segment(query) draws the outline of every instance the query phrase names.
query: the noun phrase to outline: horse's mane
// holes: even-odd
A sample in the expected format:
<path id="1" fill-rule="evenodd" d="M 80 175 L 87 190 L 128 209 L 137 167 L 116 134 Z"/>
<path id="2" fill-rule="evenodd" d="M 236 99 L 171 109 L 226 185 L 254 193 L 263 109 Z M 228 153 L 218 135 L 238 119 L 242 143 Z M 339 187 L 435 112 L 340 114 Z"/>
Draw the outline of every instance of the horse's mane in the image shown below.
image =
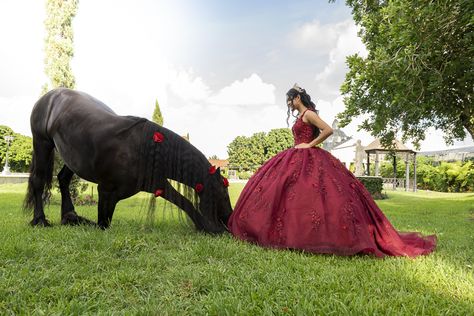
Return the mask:
<path id="1" fill-rule="evenodd" d="M 182 137 L 171 131 L 150 121 L 146 121 L 143 127 L 144 141 L 141 147 L 139 170 L 140 179 L 139 184 L 142 190 L 149 192 L 153 192 L 157 189 L 165 187 L 167 182 L 191 203 L 196 211 L 201 212 L 199 208 L 199 197 L 194 188 L 194 184 L 202 179 L 205 175 L 206 168 L 201 168 L 205 165 L 210 165 L 205 157 L 201 152 Z M 153 194 L 148 204 L 148 218 L 153 218 L 156 204 Z M 157 143 L 153 141 L 153 136 L 155 132 L 161 133 L 164 137 L 163 143 Z M 164 213 L 168 207 L 168 202 L 165 202 Z"/>

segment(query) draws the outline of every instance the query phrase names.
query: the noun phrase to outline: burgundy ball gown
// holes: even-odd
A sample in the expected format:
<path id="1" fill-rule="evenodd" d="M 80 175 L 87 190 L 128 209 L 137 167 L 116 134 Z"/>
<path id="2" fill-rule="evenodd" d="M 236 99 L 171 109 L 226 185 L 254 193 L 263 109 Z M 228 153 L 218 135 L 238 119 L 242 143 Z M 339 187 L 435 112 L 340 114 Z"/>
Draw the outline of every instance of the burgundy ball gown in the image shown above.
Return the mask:
<path id="1" fill-rule="evenodd" d="M 432 252 L 436 245 L 436 236 L 422 236 L 418 233 L 405 233 L 397 232 L 376 204 L 367 190 L 342 163 L 325 150 L 315 147 L 307 149 L 291 148 L 280 153 L 266 162 L 251 178 L 243 190 L 228 223 L 229 230 L 237 238 L 258 244 L 265 247 L 298 249 L 310 252 L 342 255 L 371 254 L 380 257 L 387 255 L 414 257 Z M 314 138 L 313 127 L 298 118 L 292 129 L 296 144 L 311 142 Z"/>

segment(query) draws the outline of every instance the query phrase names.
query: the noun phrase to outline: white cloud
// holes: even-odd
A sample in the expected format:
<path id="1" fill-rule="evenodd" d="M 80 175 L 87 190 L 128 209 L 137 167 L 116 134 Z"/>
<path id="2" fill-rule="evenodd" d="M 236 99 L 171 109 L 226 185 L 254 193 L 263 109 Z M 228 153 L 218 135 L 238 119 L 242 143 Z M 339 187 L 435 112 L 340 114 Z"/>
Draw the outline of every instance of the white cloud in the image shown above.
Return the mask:
<path id="1" fill-rule="evenodd" d="M 315 20 L 305 24 L 298 28 L 290 35 L 293 43 L 297 48 L 310 54 L 317 56 L 328 54 L 336 45 L 339 38 L 345 31 L 353 25 L 353 21 L 351 20 L 335 23 L 321 24 L 319 20 Z"/>
<path id="2" fill-rule="evenodd" d="M 188 71 L 182 70 L 176 71 L 172 71 L 169 80 L 169 87 L 171 91 L 185 101 L 201 101 L 207 99 L 211 93 L 210 88 L 206 85 L 201 77 L 195 77 L 192 68 Z"/>
<path id="3" fill-rule="evenodd" d="M 343 82 L 348 68 L 346 64 L 346 57 L 353 54 L 358 53 L 362 56 L 367 56 L 367 51 L 365 46 L 357 35 L 357 28 L 352 21 L 343 22 L 344 28 L 339 29 L 340 32 L 337 35 L 337 39 L 334 47 L 332 47 L 329 53 L 329 60 L 323 71 L 315 75 L 315 81 L 318 95 L 325 98 L 339 96 L 339 88 Z"/>
<path id="4" fill-rule="evenodd" d="M 234 81 L 231 85 L 224 88 L 210 98 L 211 103 L 223 105 L 252 105 L 275 104 L 275 85 L 264 83 L 262 79 L 257 74 L 253 73 L 249 77 L 242 80 Z"/>
<path id="5" fill-rule="evenodd" d="M 191 143 L 199 149 L 208 157 L 214 154 L 221 158 L 227 158 L 227 145 L 236 137 L 240 135 L 248 136 L 260 131 L 268 131 L 273 128 L 285 127 L 285 110 L 275 105 L 274 85 L 263 82 L 259 75 L 255 73 L 248 77 L 241 80 L 236 80 L 228 86 L 216 91 L 211 90 L 203 78 L 196 75 L 191 71 L 181 70 L 175 73 L 175 77 L 171 78 L 168 98 L 169 102 L 162 108 L 166 127 L 182 135 L 189 133 Z M 172 88 L 179 84 L 180 89 Z M 252 105 L 242 107 L 237 105 Z"/>

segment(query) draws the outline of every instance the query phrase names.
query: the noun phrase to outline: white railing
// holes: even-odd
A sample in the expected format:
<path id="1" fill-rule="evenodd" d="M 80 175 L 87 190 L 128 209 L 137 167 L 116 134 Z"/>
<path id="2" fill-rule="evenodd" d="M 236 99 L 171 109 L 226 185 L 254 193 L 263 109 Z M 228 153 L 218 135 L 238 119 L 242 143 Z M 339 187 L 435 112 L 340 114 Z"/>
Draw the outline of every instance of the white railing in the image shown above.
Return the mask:
<path id="1" fill-rule="evenodd" d="M 406 179 L 404 178 L 382 178 L 383 182 L 383 185 L 384 189 L 396 189 L 400 188 L 405 189 L 406 185 Z M 410 179 L 409 181 L 409 185 L 408 189 L 412 189 L 413 187 L 413 179 Z"/>

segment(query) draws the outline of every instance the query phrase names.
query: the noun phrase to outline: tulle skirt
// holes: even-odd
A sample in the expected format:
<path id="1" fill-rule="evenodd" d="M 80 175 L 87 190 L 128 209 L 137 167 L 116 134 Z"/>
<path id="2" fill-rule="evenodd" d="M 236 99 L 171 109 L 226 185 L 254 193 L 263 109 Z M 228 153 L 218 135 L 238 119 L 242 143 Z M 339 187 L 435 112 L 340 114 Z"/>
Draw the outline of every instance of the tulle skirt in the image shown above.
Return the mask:
<path id="1" fill-rule="evenodd" d="M 316 253 L 327 253 L 340 255 L 371 254 L 380 257 L 387 255 L 394 256 L 415 256 L 427 254 L 433 251 L 436 245 L 436 236 L 424 236 L 415 232 L 397 232 L 376 204 L 367 190 L 342 163 L 325 150 L 319 148 L 301 149 L 292 148 L 280 153 L 265 163 L 251 178 L 242 192 L 228 223 L 231 233 L 238 238 L 266 247 L 299 249 Z"/>

